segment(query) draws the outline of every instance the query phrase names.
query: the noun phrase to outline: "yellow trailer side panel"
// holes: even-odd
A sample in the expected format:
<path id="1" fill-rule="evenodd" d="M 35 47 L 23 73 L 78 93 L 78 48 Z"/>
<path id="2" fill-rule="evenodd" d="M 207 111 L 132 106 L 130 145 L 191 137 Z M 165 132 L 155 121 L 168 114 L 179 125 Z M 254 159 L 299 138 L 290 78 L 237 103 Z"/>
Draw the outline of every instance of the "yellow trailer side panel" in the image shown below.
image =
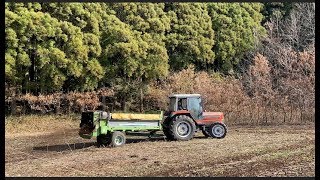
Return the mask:
<path id="1" fill-rule="evenodd" d="M 162 118 L 162 114 L 139 114 L 123 113 L 113 113 L 111 114 L 112 118 L 112 119 L 119 120 L 161 120 Z"/>

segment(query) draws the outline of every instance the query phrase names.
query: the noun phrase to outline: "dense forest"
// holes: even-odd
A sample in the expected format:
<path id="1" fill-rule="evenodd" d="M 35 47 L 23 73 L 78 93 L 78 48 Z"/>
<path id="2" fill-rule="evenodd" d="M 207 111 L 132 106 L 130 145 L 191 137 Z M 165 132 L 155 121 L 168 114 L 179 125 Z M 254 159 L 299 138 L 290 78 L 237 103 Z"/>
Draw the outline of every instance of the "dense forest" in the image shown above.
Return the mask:
<path id="1" fill-rule="evenodd" d="M 23 104 L 22 112 L 54 112 L 58 113 L 96 109 L 102 107 L 114 111 L 128 111 L 141 112 L 166 109 L 168 95 L 172 93 L 201 93 L 205 99 L 205 109 L 224 112 L 228 121 L 237 123 L 310 122 L 314 121 L 315 46 L 315 3 L 309 3 L 5 3 L 5 75 L 7 112 L 16 113 L 18 104 Z"/>

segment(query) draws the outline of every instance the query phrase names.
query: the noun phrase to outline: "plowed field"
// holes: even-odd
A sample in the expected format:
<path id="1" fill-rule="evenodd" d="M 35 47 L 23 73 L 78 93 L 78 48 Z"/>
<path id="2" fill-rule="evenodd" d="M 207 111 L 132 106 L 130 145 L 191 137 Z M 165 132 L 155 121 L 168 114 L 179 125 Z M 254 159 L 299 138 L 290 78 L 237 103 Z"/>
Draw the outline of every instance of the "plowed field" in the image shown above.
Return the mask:
<path id="1" fill-rule="evenodd" d="M 95 139 L 85 140 L 77 136 L 78 129 L 69 126 L 46 130 L 20 133 L 12 133 L 6 132 L 5 153 L 5 176 L 315 176 L 315 130 L 313 125 L 294 125 L 288 126 L 282 125 L 280 126 L 248 127 L 231 126 L 226 137 L 222 139 L 205 138 L 199 132 L 194 139 L 185 142 L 167 141 L 163 138 L 129 137 L 125 146 L 114 148 L 98 148 L 95 144 Z M 74 127 L 78 127 L 76 121 Z"/>

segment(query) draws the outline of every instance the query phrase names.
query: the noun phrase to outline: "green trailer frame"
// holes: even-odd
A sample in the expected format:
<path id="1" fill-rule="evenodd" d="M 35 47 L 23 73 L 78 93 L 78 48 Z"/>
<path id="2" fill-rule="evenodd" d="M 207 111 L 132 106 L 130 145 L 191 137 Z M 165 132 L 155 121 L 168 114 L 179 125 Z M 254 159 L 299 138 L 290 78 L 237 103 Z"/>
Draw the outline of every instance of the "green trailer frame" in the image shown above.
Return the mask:
<path id="1" fill-rule="evenodd" d="M 87 139 L 91 139 L 93 137 L 98 137 L 98 136 L 107 134 L 111 133 L 111 134 L 116 131 L 129 132 L 143 132 L 148 131 L 153 132 L 162 130 L 162 127 L 161 122 L 163 118 L 163 112 L 162 110 L 160 114 L 155 114 L 159 116 L 157 117 L 159 118 L 148 119 L 142 118 L 144 119 L 123 119 L 101 118 L 101 111 L 97 111 L 93 112 L 93 122 L 95 126 L 94 130 L 86 132 L 86 130 L 81 128 L 79 132 L 80 137 Z M 143 117 L 145 115 L 147 116 L 152 114 L 134 114 L 120 113 L 118 114 L 127 115 L 139 115 Z"/>

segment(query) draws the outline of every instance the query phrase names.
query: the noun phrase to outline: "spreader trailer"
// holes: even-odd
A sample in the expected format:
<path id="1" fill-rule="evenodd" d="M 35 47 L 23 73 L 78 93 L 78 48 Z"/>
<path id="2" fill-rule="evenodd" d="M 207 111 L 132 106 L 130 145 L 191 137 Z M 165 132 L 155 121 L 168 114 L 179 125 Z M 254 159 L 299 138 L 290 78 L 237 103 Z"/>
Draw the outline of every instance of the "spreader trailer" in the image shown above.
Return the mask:
<path id="1" fill-rule="evenodd" d="M 158 114 L 142 114 L 120 113 L 111 113 L 102 111 L 82 112 L 79 134 L 82 138 L 90 139 L 95 136 L 99 145 L 109 145 L 115 147 L 124 145 L 126 141 L 126 134 L 131 134 L 134 132 L 141 134 L 148 131 L 150 137 L 158 131 L 162 131 L 168 140 L 179 140 L 184 141 L 192 139 L 198 130 L 202 131 L 205 137 L 211 137 L 220 139 L 225 137 L 228 129 L 224 123 L 224 116 L 222 112 L 204 112 L 202 100 L 200 94 L 175 94 L 170 96 L 169 95 L 170 101 L 168 110 L 164 113 L 162 111 Z"/>
<path id="2" fill-rule="evenodd" d="M 159 114 L 141 114 L 119 113 L 110 113 L 102 111 L 96 111 L 92 112 L 83 112 L 81 119 L 79 135 L 83 138 L 90 139 L 96 136 L 98 145 L 110 145 L 114 147 L 120 146 L 125 144 L 126 138 L 125 133 L 136 132 L 142 133 L 145 132 L 150 132 L 150 136 L 157 131 L 162 130 L 161 122 L 163 115 L 163 111 Z"/>

